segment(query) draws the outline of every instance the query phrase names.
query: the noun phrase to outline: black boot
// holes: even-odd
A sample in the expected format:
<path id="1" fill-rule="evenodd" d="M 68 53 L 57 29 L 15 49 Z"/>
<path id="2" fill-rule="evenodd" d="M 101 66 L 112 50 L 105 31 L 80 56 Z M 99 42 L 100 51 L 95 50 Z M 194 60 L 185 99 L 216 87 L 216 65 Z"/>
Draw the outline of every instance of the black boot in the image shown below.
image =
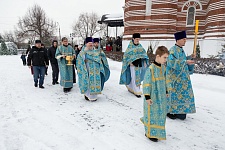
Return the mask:
<path id="1" fill-rule="evenodd" d="M 158 139 L 156 138 L 151 138 L 147 137 L 146 133 L 145 135 L 146 137 L 150 139 L 150 140 L 154 142 L 158 142 Z"/>
<path id="2" fill-rule="evenodd" d="M 59 84 L 58 80 L 57 82 L 56 80 L 55 84 Z"/>
<path id="3" fill-rule="evenodd" d="M 68 89 L 67 88 L 63 88 L 64 93 L 68 93 Z"/>
<path id="4" fill-rule="evenodd" d="M 39 88 L 44 89 L 44 86 L 43 85 L 39 85 Z"/>
<path id="5" fill-rule="evenodd" d="M 186 118 L 186 114 L 176 114 L 176 118 L 180 119 L 181 120 L 185 120 Z"/>
<path id="6" fill-rule="evenodd" d="M 39 84 L 35 83 L 34 86 L 37 87 L 38 85 Z"/>
<path id="7" fill-rule="evenodd" d="M 141 95 L 134 95 L 138 98 L 141 98 Z"/>
<path id="8" fill-rule="evenodd" d="M 158 142 L 158 139 L 156 138 L 149 138 L 150 140 L 154 142 Z"/>
<path id="9" fill-rule="evenodd" d="M 87 99 L 89 101 L 88 97 L 84 95 L 86 101 Z"/>
<path id="10" fill-rule="evenodd" d="M 167 117 L 168 117 L 173 120 L 177 118 L 176 115 L 177 114 L 173 114 L 167 113 Z"/>
<path id="11" fill-rule="evenodd" d="M 72 88 L 67 88 L 68 92 L 70 92 Z"/>
<path id="12" fill-rule="evenodd" d="M 54 80 L 53 79 L 52 85 L 55 85 L 56 84 Z"/>

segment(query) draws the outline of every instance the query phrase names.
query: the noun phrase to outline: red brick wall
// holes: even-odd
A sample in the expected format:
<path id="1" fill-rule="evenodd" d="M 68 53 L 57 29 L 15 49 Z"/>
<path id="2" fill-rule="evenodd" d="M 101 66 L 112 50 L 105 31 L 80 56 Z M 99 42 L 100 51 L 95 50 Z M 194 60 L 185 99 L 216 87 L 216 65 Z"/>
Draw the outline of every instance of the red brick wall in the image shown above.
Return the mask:
<path id="1" fill-rule="evenodd" d="M 163 3 L 159 4 L 160 0 L 155 3 L 153 0 L 152 6 L 152 13 L 150 16 L 146 16 L 144 12 L 146 8 L 144 4 L 144 0 L 140 0 L 140 6 L 129 6 L 125 8 L 125 29 L 124 35 L 130 35 L 135 32 L 139 32 L 142 34 L 172 34 L 177 31 L 186 30 L 188 34 L 193 35 L 194 31 L 194 27 L 186 27 L 186 12 L 181 12 L 183 4 L 188 0 L 180 0 L 176 3 Z M 200 20 L 199 31 L 200 35 L 204 35 L 205 33 L 209 33 L 213 32 L 208 27 L 214 26 L 218 26 L 218 29 L 219 30 L 214 29 L 215 32 L 222 32 L 225 30 L 219 28 L 219 26 L 225 26 L 225 18 L 221 20 L 221 15 L 225 14 L 225 0 L 199 0 L 202 4 L 202 10 L 196 11 L 196 15 L 195 19 Z M 168 13 L 158 14 L 153 12 L 154 11 L 163 10 L 169 10 L 174 12 L 170 14 Z M 213 15 L 219 16 L 220 20 L 216 21 L 213 20 Z M 125 3 L 129 4 L 127 3 L 131 0 L 125 0 Z M 172 23 L 166 23 L 168 19 Z M 197 6 L 197 9 L 201 7 Z M 162 20 L 166 20 L 163 23 Z M 146 21 L 149 22 L 151 23 L 146 23 Z M 157 19 L 159 21 L 157 24 Z M 176 10 L 176 13 L 173 11 Z M 220 5 L 220 7 L 217 6 Z M 131 5 L 134 3 L 130 4 Z M 217 35 L 220 36 L 222 35 Z"/>

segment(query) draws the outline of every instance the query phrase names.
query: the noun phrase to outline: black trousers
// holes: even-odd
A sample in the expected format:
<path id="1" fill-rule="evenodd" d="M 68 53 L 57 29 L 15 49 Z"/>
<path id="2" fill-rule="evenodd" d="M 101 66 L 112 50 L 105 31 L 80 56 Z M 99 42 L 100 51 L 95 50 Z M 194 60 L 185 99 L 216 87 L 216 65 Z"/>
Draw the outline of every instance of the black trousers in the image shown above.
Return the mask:
<path id="1" fill-rule="evenodd" d="M 52 80 L 54 83 L 58 81 L 59 71 L 58 63 L 54 64 L 51 63 L 52 69 Z"/>
<path id="2" fill-rule="evenodd" d="M 73 67 L 73 83 L 76 83 L 76 74 L 74 64 Z"/>
<path id="3" fill-rule="evenodd" d="M 23 62 L 24 67 L 26 64 L 26 60 L 22 60 Z"/>

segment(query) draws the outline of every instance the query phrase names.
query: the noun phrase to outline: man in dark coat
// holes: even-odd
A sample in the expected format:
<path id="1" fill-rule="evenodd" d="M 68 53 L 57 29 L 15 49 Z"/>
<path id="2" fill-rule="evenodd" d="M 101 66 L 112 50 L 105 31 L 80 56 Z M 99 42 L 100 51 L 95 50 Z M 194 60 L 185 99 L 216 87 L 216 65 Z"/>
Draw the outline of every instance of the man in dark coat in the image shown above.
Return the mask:
<path id="1" fill-rule="evenodd" d="M 53 85 L 58 84 L 59 84 L 58 79 L 59 73 L 59 69 L 57 59 L 55 57 L 56 50 L 58 46 L 58 44 L 57 40 L 53 40 L 52 45 L 53 46 L 48 49 L 48 57 L 50 61 L 52 68 L 52 83 Z"/>
<path id="2" fill-rule="evenodd" d="M 39 78 L 39 88 L 44 88 L 43 83 L 44 83 L 44 79 L 46 68 L 49 64 L 49 62 L 47 54 L 45 51 L 45 49 L 41 47 L 41 42 L 40 40 L 36 40 L 35 42 L 35 46 L 33 46 L 28 56 L 27 63 L 29 68 L 31 68 L 31 66 L 33 66 L 34 76 L 33 74 L 34 80 L 34 86 L 37 87 L 38 85 L 38 76 Z"/>
<path id="3" fill-rule="evenodd" d="M 26 51 L 26 55 L 28 55 L 31 49 L 31 46 L 29 44 L 28 47 Z"/>
<path id="4" fill-rule="evenodd" d="M 121 36 L 118 36 L 115 43 L 117 47 L 116 46 L 116 51 L 121 51 L 122 45 L 122 41 L 120 37 Z"/>
<path id="5" fill-rule="evenodd" d="M 80 51 L 77 44 L 76 46 L 75 44 L 74 48 L 76 56 L 78 55 Z"/>

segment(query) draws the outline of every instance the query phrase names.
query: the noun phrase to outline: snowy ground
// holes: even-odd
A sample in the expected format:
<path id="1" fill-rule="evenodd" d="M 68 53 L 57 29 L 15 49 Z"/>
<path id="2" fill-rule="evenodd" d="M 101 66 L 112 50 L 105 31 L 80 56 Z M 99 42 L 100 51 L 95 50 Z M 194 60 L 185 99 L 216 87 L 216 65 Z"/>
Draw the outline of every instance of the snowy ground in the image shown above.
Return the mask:
<path id="1" fill-rule="evenodd" d="M 185 121 L 167 119 L 166 129 L 167 133 L 167 140 L 154 143 L 148 140 L 144 135 L 144 129 L 142 124 L 139 119 L 142 117 L 142 108 L 143 98 L 139 99 L 130 94 L 125 87 L 118 84 L 120 75 L 121 63 L 109 60 L 111 72 L 111 76 L 109 80 L 106 84 L 102 95 L 99 95 L 98 102 L 89 102 L 84 100 L 83 96 L 79 92 L 78 85 L 75 83 L 71 93 L 63 94 L 62 89 L 59 85 L 51 86 L 51 68 L 49 68 L 49 74 L 45 79 L 45 89 L 41 89 L 33 87 L 33 80 L 28 67 L 22 66 L 22 62 L 19 55 L 17 56 L 0 56 L 0 150 L 156 150 L 224 150 L 225 148 L 225 87 L 225 77 L 200 75 L 196 74 L 191 76 L 195 94 L 197 110 L 196 114 L 189 115 Z"/>

